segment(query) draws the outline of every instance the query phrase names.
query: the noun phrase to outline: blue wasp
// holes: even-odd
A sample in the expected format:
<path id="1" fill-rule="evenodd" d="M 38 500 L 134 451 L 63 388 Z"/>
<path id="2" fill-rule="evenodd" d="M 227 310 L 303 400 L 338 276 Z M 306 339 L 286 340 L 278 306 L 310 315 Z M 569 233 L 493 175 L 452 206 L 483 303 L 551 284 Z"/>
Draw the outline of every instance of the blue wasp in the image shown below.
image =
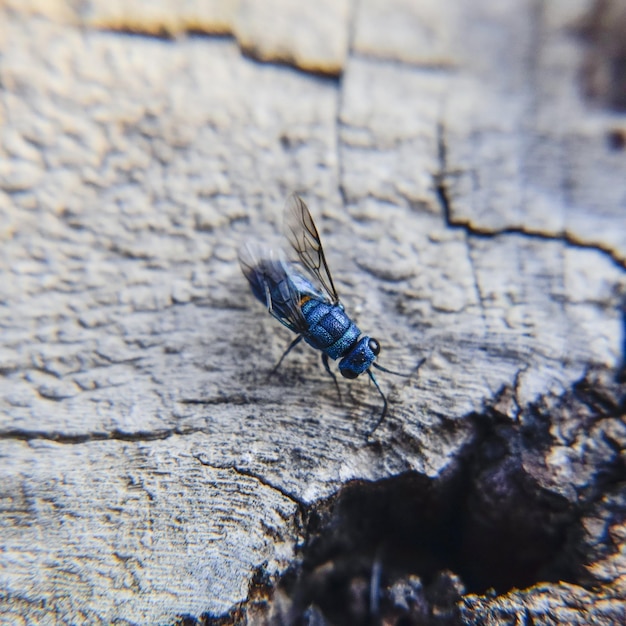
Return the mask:
<path id="1" fill-rule="evenodd" d="M 293 194 L 288 198 L 285 208 L 285 231 L 289 242 L 296 253 L 300 263 L 308 272 L 308 276 L 303 275 L 298 267 L 273 251 L 249 243 L 240 250 L 239 259 L 242 270 L 250 285 L 254 296 L 267 307 L 270 314 L 297 335 L 283 354 L 272 372 L 276 371 L 289 352 L 303 340 L 314 348 L 321 351 L 324 368 L 333 379 L 339 392 L 338 380 L 329 367 L 329 358 L 335 360 L 340 359 L 338 366 L 344 378 L 353 379 L 366 372 L 383 399 L 382 413 L 369 433 L 368 438 L 380 426 L 387 412 L 388 402 L 371 369 L 375 367 L 383 371 L 402 376 L 406 375 L 386 369 L 375 362 L 381 348 L 380 344 L 376 339 L 362 335 L 361 331 L 346 313 L 339 299 L 325 256 L 319 234 L 307 206 L 299 196 Z"/>

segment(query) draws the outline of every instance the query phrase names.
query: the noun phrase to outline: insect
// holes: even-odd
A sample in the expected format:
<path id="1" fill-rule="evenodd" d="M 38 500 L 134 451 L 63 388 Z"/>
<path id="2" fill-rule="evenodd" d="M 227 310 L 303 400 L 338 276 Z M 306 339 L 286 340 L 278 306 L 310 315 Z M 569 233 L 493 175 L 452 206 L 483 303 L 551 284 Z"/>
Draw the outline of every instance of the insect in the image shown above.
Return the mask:
<path id="1" fill-rule="evenodd" d="M 390 373 L 402 376 L 407 376 L 382 367 L 376 361 L 381 349 L 380 343 L 374 338 L 364 335 L 346 313 L 339 299 L 325 256 L 319 234 L 309 210 L 301 198 L 294 194 L 288 198 L 285 208 L 285 234 L 299 261 L 298 265 L 289 261 L 280 253 L 249 243 L 240 250 L 239 259 L 242 270 L 250 285 L 254 296 L 267 307 L 270 314 L 297 335 L 283 354 L 272 372 L 276 371 L 289 352 L 303 340 L 314 348 L 321 351 L 324 368 L 333 379 L 339 391 L 337 379 L 329 367 L 329 359 L 339 360 L 339 371 L 345 378 L 354 379 L 366 372 L 378 391 L 383 401 L 382 411 L 375 425 L 368 434 L 368 438 L 379 427 L 386 415 L 388 406 L 387 399 L 372 371 L 372 367 Z M 300 265 L 307 273 L 301 271 Z"/>

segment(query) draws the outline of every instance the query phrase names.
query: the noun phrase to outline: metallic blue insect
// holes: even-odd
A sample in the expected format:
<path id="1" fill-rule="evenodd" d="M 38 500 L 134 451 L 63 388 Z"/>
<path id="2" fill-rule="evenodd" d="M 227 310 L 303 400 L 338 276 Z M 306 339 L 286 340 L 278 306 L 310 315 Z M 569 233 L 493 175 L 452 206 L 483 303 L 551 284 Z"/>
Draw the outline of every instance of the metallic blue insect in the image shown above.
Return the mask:
<path id="1" fill-rule="evenodd" d="M 387 400 L 371 370 L 372 366 L 386 372 L 404 376 L 378 365 L 375 361 L 380 352 L 380 343 L 375 339 L 364 335 L 346 313 L 338 297 L 326 260 L 318 231 L 304 201 L 294 194 L 287 201 L 285 209 L 285 227 L 287 237 L 307 275 L 303 274 L 297 265 L 288 261 L 279 253 L 251 244 L 246 245 L 240 252 L 239 257 L 241 268 L 256 298 L 267 307 L 268 311 L 285 326 L 297 334 L 272 371 L 278 368 L 287 354 L 302 340 L 322 352 L 323 365 L 334 380 L 339 391 L 337 380 L 329 366 L 329 358 L 339 361 L 339 370 L 344 377 L 354 379 L 366 372 L 383 399 L 382 413 L 368 436 L 372 434 L 382 422 L 387 412 Z"/>

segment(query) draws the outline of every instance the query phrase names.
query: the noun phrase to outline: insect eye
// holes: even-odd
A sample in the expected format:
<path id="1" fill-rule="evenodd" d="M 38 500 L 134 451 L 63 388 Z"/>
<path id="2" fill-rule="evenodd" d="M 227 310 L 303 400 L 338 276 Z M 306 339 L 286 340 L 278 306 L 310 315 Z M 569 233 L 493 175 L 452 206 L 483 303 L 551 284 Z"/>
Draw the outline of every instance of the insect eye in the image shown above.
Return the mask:
<path id="1" fill-rule="evenodd" d="M 368 343 L 369 348 L 373 353 L 373 354 L 377 356 L 380 352 L 381 347 L 378 341 L 374 339 L 370 339 Z"/>

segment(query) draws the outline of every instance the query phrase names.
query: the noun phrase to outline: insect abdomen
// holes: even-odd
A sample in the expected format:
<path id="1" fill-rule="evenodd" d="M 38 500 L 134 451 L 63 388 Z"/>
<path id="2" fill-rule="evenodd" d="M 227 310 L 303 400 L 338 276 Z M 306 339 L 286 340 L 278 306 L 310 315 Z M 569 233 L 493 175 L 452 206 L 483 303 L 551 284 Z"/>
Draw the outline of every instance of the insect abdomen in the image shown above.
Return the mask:
<path id="1" fill-rule="evenodd" d="M 348 317 L 341 306 L 330 304 L 313 299 L 309 299 L 302 304 L 301 308 L 310 330 L 305 337 L 305 341 L 315 348 L 324 351 L 331 359 L 336 359 L 344 355 L 357 341 L 361 333 L 357 326 Z"/>

